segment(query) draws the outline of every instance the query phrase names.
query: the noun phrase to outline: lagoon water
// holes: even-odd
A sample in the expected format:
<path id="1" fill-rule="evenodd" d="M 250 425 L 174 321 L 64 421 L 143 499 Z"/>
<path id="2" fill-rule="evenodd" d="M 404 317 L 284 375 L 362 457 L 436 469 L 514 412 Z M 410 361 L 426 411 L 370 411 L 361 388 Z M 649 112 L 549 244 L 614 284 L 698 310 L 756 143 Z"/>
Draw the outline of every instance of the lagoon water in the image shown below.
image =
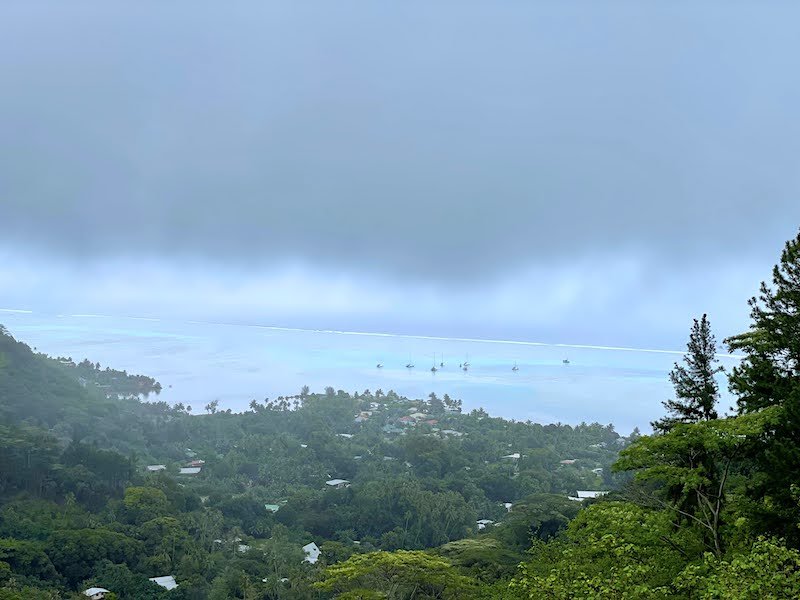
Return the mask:
<path id="1" fill-rule="evenodd" d="M 661 401 L 672 396 L 667 374 L 682 352 L 499 341 L 325 331 L 91 315 L 49 315 L 2 308 L 0 321 L 16 338 L 47 354 L 90 360 L 119 369 L 154 377 L 163 384 L 162 401 L 190 404 L 197 413 L 211 400 L 218 399 L 221 409 L 244 410 L 251 400 L 297 394 L 304 384 L 318 392 L 329 386 L 350 392 L 382 389 L 410 397 L 426 397 L 430 392 L 462 399 L 465 410 L 481 407 L 494 416 L 546 423 L 612 422 L 618 431 L 626 433 L 636 426 L 648 431 L 649 422 L 662 414 Z M 727 369 L 737 363 L 737 358 L 722 356 L 721 361 Z M 437 367 L 443 360 L 445 367 L 432 374 L 435 353 Z M 458 366 L 468 359 L 471 367 L 465 372 Z M 416 365 L 412 370 L 404 367 L 410 361 Z M 731 399 L 723 397 L 724 409 Z"/>

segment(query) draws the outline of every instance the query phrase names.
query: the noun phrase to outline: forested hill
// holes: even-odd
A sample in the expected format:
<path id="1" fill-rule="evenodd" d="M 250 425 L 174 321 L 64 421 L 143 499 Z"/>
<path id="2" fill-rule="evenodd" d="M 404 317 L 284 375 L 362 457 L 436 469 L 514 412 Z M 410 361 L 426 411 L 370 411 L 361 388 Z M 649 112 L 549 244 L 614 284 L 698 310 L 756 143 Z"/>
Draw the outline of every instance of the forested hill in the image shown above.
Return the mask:
<path id="1" fill-rule="evenodd" d="M 326 598 L 340 595 L 327 567 L 383 549 L 391 561 L 403 561 L 412 572 L 421 569 L 440 581 L 402 583 L 434 590 L 454 589 L 487 596 L 504 591 L 533 538 L 546 539 L 558 533 L 579 510 L 578 490 L 613 490 L 625 476 L 611 475 L 611 465 L 626 442 L 608 425 L 542 425 L 494 419 L 482 410 L 462 415 L 459 401 L 446 396 L 412 400 L 379 390 L 350 394 L 330 388 L 317 395 L 305 389 L 296 395 L 251 404 L 250 410 L 241 414 L 219 411 L 215 402 L 206 406 L 206 415 L 191 415 L 185 407 L 142 401 L 137 393 L 139 382 L 156 390 L 153 380 L 63 358 L 53 359 L 35 353 L 4 331 L 0 334 L 0 573 L 0 598 L 66 597 L 96 585 L 111 590 L 120 598 Z M 179 586 L 170 592 L 147 580 L 162 575 L 174 576 Z M 302 548 L 312 543 L 322 551 L 317 562 L 309 563 Z"/>
<path id="2" fill-rule="evenodd" d="M 220 412 L 212 401 L 205 415 L 191 416 L 184 407 L 120 397 L 91 382 L 75 383 L 76 368 L 34 354 L 4 333 L 0 338 L 0 600 L 85 597 L 80 592 L 95 585 L 110 590 L 107 599 L 270 600 L 285 599 L 414 600 L 443 599 L 741 600 L 800 599 L 800 235 L 787 243 L 771 279 L 751 302 L 750 330 L 723 343 L 744 358 L 729 374 L 720 371 L 710 317 L 702 314 L 691 326 L 686 356 L 670 373 L 676 396 L 664 402 L 665 415 L 654 415 L 654 434 L 623 439 L 609 425 L 542 425 L 494 419 L 480 409 L 463 415 L 458 401 L 450 398 L 407 399 L 380 390 L 351 394 L 331 389 L 252 403 L 246 413 Z M 727 384 L 738 400 L 733 415 L 720 414 L 719 385 Z"/>

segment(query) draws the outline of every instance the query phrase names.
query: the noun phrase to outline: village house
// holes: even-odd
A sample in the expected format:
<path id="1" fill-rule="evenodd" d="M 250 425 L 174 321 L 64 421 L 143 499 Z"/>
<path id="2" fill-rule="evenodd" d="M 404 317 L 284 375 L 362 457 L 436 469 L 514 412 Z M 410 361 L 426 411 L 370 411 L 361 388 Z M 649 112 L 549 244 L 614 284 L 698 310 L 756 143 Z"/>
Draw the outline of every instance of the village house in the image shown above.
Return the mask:
<path id="1" fill-rule="evenodd" d="M 326 481 L 326 485 L 333 488 L 338 489 L 342 489 L 350 486 L 350 482 L 347 480 L 335 478 L 330 480 Z"/>
<path id="2" fill-rule="evenodd" d="M 90 587 L 82 593 L 91 600 L 103 600 L 106 598 L 106 594 L 110 593 L 110 591 L 104 588 L 96 587 Z"/>
<path id="3" fill-rule="evenodd" d="M 168 576 L 164 576 L 149 578 L 149 580 L 168 590 L 171 590 L 179 586 L 178 585 L 174 576 L 170 575 Z"/>
<path id="4" fill-rule="evenodd" d="M 476 521 L 477 526 L 478 530 L 483 530 L 487 527 L 494 524 L 494 521 L 489 519 L 481 519 Z"/>
<path id="5" fill-rule="evenodd" d="M 200 473 L 201 469 L 200 467 L 184 467 L 179 469 L 179 474 L 184 475 L 195 475 L 199 473 Z"/>
<path id="6" fill-rule="evenodd" d="M 307 562 L 311 564 L 316 564 L 318 561 L 321 554 L 321 551 L 317 545 L 313 542 L 312 542 L 302 547 L 302 549 L 305 554 L 304 562 Z"/>
<path id="7" fill-rule="evenodd" d="M 578 461 L 575 459 L 567 459 L 559 461 L 559 464 L 564 465 L 572 465 L 576 463 Z"/>
<path id="8" fill-rule="evenodd" d="M 604 495 L 608 494 L 608 491 L 590 491 L 578 490 L 576 493 L 576 497 L 568 496 L 570 500 L 582 502 L 587 499 L 595 499 Z"/>
<path id="9" fill-rule="evenodd" d="M 161 471 L 166 469 L 166 465 L 147 465 L 146 470 L 149 472 L 156 472 Z"/>

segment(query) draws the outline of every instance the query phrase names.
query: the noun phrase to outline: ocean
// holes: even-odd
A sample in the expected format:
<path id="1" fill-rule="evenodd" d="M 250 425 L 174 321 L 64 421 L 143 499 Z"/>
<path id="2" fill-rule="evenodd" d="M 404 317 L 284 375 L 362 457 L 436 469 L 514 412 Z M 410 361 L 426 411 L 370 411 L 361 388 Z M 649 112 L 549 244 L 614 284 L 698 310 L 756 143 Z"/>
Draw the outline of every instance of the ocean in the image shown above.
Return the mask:
<path id="1" fill-rule="evenodd" d="M 87 358 L 106 366 L 156 378 L 164 388 L 158 399 L 191 405 L 194 412 L 202 412 L 206 403 L 217 399 L 221 409 L 245 410 L 251 400 L 298 394 L 304 384 L 318 392 L 329 386 L 351 392 L 382 389 L 413 398 L 427 397 L 430 392 L 461 399 L 465 411 L 481 407 L 494 416 L 544 423 L 611 423 L 623 435 L 637 426 L 647 432 L 651 421 L 663 415 L 662 401 L 673 396 L 667 373 L 683 353 L 678 350 L 615 348 L 498 340 L 488 340 L 281 328 L 263 326 L 96 315 L 52 315 L 0 308 L 0 322 L 18 339 L 52 356 L 69 356 L 77 361 Z M 722 355 L 720 361 L 728 370 L 739 361 L 736 357 Z M 722 380 L 723 412 L 732 403 Z M 459 365 L 466 361 L 471 365 L 466 372 Z"/>

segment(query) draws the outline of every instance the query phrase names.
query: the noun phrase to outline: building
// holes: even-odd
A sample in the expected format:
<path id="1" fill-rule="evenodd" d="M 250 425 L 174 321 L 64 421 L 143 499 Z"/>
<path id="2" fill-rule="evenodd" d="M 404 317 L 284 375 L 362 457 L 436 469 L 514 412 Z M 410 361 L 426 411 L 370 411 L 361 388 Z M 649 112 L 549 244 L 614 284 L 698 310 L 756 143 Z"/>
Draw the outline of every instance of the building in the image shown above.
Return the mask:
<path id="1" fill-rule="evenodd" d="M 567 459 L 559 461 L 559 464 L 564 465 L 573 465 L 576 463 L 577 459 Z"/>
<path id="2" fill-rule="evenodd" d="M 510 459 L 517 460 L 521 458 L 521 454 L 518 452 L 501 457 L 504 459 Z"/>
<path id="3" fill-rule="evenodd" d="M 87 588 L 83 593 L 86 596 L 91 600 L 103 600 L 107 597 L 104 595 L 110 593 L 110 591 L 104 588 L 97 587 Z"/>
<path id="4" fill-rule="evenodd" d="M 166 465 L 148 465 L 145 469 L 149 472 L 156 472 L 161 471 L 166 469 Z"/>
<path id="5" fill-rule="evenodd" d="M 179 474 L 184 475 L 195 475 L 199 473 L 200 473 L 201 469 L 200 467 L 183 467 L 185 468 L 180 468 L 179 473 Z"/>
<path id="6" fill-rule="evenodd" d="M 313 542 L 312 542 L 302 547 L 302 549 L 305 554 L 304 562 L 307 562 L 311 564 L 316 564 L 318 561 L 321 554 L 321 551 L 317 545 Z"/>
<path id="7" fill-rule="evenodd" d="M 280 509 L 280 505 L 276 504 L 265 504 L 264 506 L 266 510 L 270 512 L 275 513 Z"/>
<path id="8" fill-rule="evenodd" d="M 326 481 L 326 485 L 333 488 L 340 489 L 345 488 L 350 486 L 350 482 L 347 480 L 335 478 L 330 480 Z"/>
<path id="9" fill-rule="evenodd" d="M 192 468 L 203 467 L 206 461 L 202 460 L 192 460 L 185 466 Z"/>
<path id="10" fill-rule="evenodd" d="M 595 499 L 607 494 L 608 494 L 608 491 L 586 491 L 578 490 L 576 493 L 576 497 L 568 496 L 569 500 L 579 501 L 581 502 L 587 499 Z"/>
<path id="11" fill-rule="evenodd" d="M 403 416 L 405 417 L 401 417 L 396 421 L 400 424 L 403 425 L 415 425 L 416 421 L 413 417 L 409 416 Z"/>
<path id="12" fill-rule="evenodd" d="M 582 500 L 587 499 L 595 499 L 602 496 L 607 494 L 609 491 L 585 491 L 577 490 L 577 497 Z"/>
<path id="13" fill-rule="evenodd" d="M 149 578 L 149 580 L 168 590 L 171 590 L 179 586 L 178 585 L 173 575 L 164 576 Z"/>
<path id="14" fill-rule="evenodd" d="M 348 439 L 350 439 L 354 437 L 354 435 L 353 434 L 345 433 L 339 433 L 338 436 L 341 437 Z"/>
<path id="15" fill-rule="evenodd" d="M 482 530 L 489 526 L 494 524 L 494 520 L 485 519 L 481 519 L 477 521 L 476 522 L 478 530 Z"/>

